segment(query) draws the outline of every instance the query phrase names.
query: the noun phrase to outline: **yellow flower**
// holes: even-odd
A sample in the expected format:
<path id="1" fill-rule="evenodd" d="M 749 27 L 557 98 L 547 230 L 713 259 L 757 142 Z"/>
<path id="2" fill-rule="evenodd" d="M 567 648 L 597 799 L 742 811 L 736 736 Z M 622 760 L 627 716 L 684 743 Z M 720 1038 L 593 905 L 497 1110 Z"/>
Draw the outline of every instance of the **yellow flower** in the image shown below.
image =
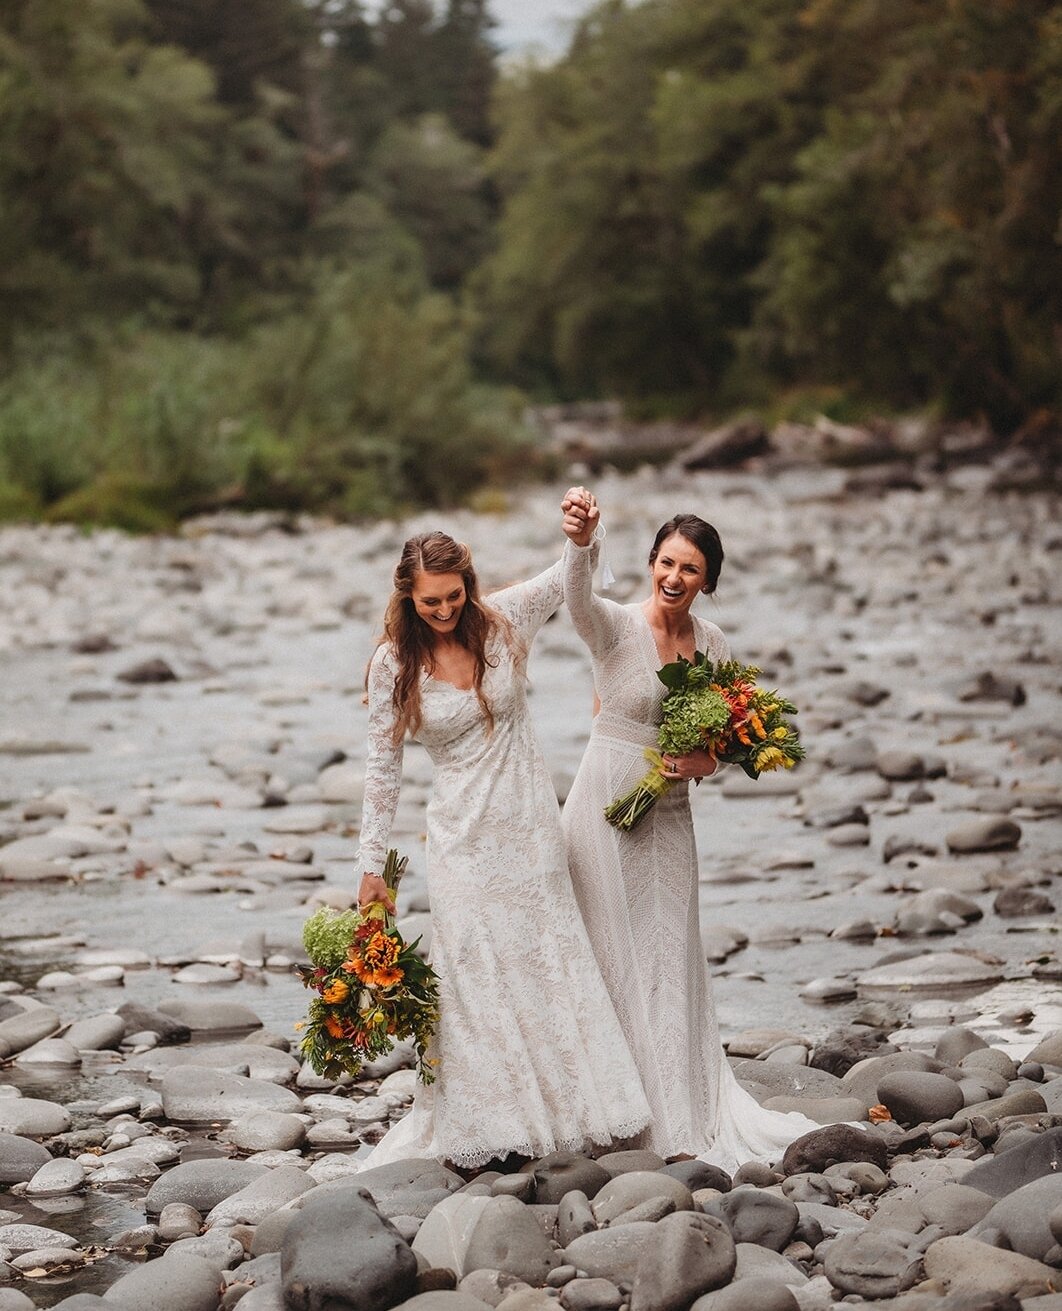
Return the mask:
<path id="1" fill-rule="evenodd" d="M 335 980 L 323 989 L 322 996 L 325 1002 L 329 1004 L 339 1004 L 346 1000 L 350 991 L 349 985 L 342 980 Z"/>
<path id="2" fill-rule="evenodd" d="M 293 1027 L 295 1031 L 302 1031 L 305 1027 L 305 1021 L 299 1021 L 294 1023 Z"/>
<path id="3" fill-rule="evenodd" d="M 755 757 L 755 767 L 762 772 L 772 770 L 784 764 L 786 757 L 777 747 L 767 746 L 760 750 Z"/>
<path id="4" fill-rule="evenodd" d="M 781 726 L 775 729 L 774 729 L 771 735 L 775 741 L 783 741 L 788 735 L 788 730 L 785 726 Z"/>

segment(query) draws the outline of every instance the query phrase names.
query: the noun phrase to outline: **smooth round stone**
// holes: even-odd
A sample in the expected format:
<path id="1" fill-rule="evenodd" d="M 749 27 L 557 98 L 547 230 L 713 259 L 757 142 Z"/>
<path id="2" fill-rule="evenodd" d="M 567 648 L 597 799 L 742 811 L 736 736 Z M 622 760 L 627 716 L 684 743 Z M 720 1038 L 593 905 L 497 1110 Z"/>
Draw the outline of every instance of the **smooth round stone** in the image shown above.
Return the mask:
<path id="1" fill-rule="evenodd" d="M 55 1033 L 61 1026 L 60 1016 L 53 1008 L 40 1006 L 0 1019 L 0 1057 L 8 1057 Z"/>
<path id="2" fill-rule="evenodd" d="M 238 970 L 215 964 L 195 963 L 178 970 L 173 977 L 174 983 L 196 985 L 212 985 L 238 982 L 242 976 Z"/>
<path id="3" fill-rule="evenodd" d="M 306 1128 L 301 1118 L 291 1113 L 260 1111 L 237 1119 L 220 1137 L 245 1152 L 277 1150 L 283 1151 L 298 1147 L 305 1137 Z"/>
<path id="4" fill-rule="evenodd" d="M 630 1301 L 631 1311 L 659 1311 L 663 1308 L 687 1306 L 698 1297 L 729 1282 L 735 1272 L 737 1257 L 734 1241 L 724 1224 L 712 1216 L 684 1212 L 666 1217 L 657 1226 L 657 1239 L 643 1251 L 636 1267 Z"/>
<path id="5" fill-rule="evenodd" d="M 50 971 L 37 980 L 36 986 L 37 990 L 54 991 L 80 987 L 80 981 L 76 975 L 68 971 Z"/>
<path id="6" fill-rule="evenodd" d="M 587 1199 L 594 1198 L 611 1177 L 607 1169 L 599 1163 L 581 1154 L 559 1151 L 522 1166 L 523 1171 L 532 1175 L 535 1185 L 535 1196 L 538 1202 L 545 1204 L 559 1204 L 568 1193 L 575 1191 L 582 1193 Z"/>
<path id="7" fill-rule="evenodd" d="M 61 1196 L 78 1190 L 84 1182 L 86 1173 L 83 1167 L 76 1162 L 66 1158 L 56 1158 L 41 1166 L 26 1185 L 26 1195 L 30 1197 L 46 1197 Z"/>
<path id="8" fill-rule="evenodd" d="M 65 1132 L 70 1128 L 71 1120 L 67 1110 L 58 1104 L 40 1099 L 17 1097 L 1 1097 L 0 1102 L 0 1132 L 32 1137 L 49 1137 Z"/>
<path id="9" fill-rule="evenodd" d="M 752 1277 L 742 1279 L 726 1287 L 704 1295 L 694 1302 L 689 1311 L 801 1311 L 801 1306 L 788 1286 L 771 1279 Z M 808 1304 L 817 1307 L 820 1303 Z"/>
<path id="10" fill-rule="evenodd" d="M 925 1220 L 931 1225 L 937 1226 L 947 1235 L 965 1233 L 979 1223 L 993 1206 L 993 1199 L 988 1195 L 961 1183 L 951 1183 L 919 1195 L 918 1203 Z"/>
<path id="11" fill-rule="evenodd" d="M 182 1202 L 205 1214 L 220 1202 L 267 1173 L 263 1167 L 246 1162 L 217 1158 L 190 1161 L 176 1166 L 155 1182 L 145 1198 L 145 1207 L 149 1214 L 159 1214 L 164 1207 L 173 1202 Z"/>
<path id="12" fill-rule="evenodd" d="M 261 1021 L 254 1011 L 240 1003 L 230 1002 L 187 1000 L 176 998 L 161 1002 L 158 1009 L 162 1014 L 196 1032 L 242 1031 L 261 1028 Z"/>
<path id="13" fill-rule="evenodd" d="M 536 1286 L 543 1284 L 551 1270 L 563 1262 L 550 1244 L 535 1213 L 514 1197 L 490 1197 L 474 1223 L 464 1258 L 463 1274 L 475 1269 L 497 1269 Z"/>
<path id="14" fill-rule="evenodd" d="M 125 1035 L 125 1024 L 120 1016 L 108 1014 L 103 1014 L 74 1021 L 63 1037 L 78 1051 L 92 1051 L 113 1050 L 119 1046 Z"/>
<path id="15" fill-rule="evenodd" d="M 125 976 L 125 971 L 123 967 L 116 965 L 101 965 L 79 972 L 77 977 L 80 983 L 88 983 L 103 986 L 117 986 L 123 983 Z"/>
<path id="16" fill-rule="evenodd" d="M 81 1056 L 77 1048 L 65 1039 L 51 1038 L 37 1043 L 21 1052 L 15 1059 L 16 1065 L 53 1066 L 71 1068 L 81 1065 Z"/>
<path id="17" fill-rule="evenodd" d="M 866 1120 L 868 1115 L 867 1108 L 861 1100 L 855 1097 L 807 1098 L 779 1096 L 768 1098 L 762 1103 L 765 1109 L 787 1113 L 796 1112 L 822 1125 Z"/>
<path id="18" fill-rule="evenodd" d="M 869 1130 L 861 1130 L 848 1124 L 836 1124 L 812 1131 L 795 1140 L 786 1150 L 782 1163 L 782 1170 L 785 1175 L 809 1173 L 823 1173 L 831 1164 L 866 1161 L 883 1169 L 886 1163 L 886 1143 L 881 1137 Z"/>
<path id="19" fill-rule="evenodd" d="M 831 1284 L 843 1293 L 878 1299 L 894 1297 L 915 1283 L 919 1276 L 919 1254 L 909 1247 L 910 1236 L 888 1231 L 869 1231 L 841 1236 L 831 1243 L 825 1256 L 824 1271 Z"/>
<path id="20" fill-rule="evenodd" d="M 1053 1291 L 1053 1283 L 1058 1274 L 1052 1268 L 1019 1253 L 1005 1251 L 966 1235 L 942 1237 L 929 1245 L 923 1257 L 927 1277 L 941 1282 L 950 1293 L 995 1291 L 1016 1294 L 1020 1291 L 1022 1301 Z"/>
<path id="21" fill-rule="evenodd" d="M 998 1231 L 1004 1240 L 1003 1247 L 1043 1262 L 1056 1243 L 1050 1224 L 1050 1217 L 1053 1211 L 1062 1206 L 1062 1176 L 1048 1175 L 1024 1185 L 996 1202 L 969 1231 L 971 1238 Z"/>
<path id="22" fill-rule="evenodd" d="M 624 1300 L 621 1292 L 611 1281 L 604 1279 L 584 1279 L 576 1278 L 564 1284 L 560 1299 L 560 1305 L 567 1311 L 618 1311 Z"/>
<path id="23" fill-rule="evenodd" d="M 675 1210 L 690 1211 L 694 1208 L 690 1190 L 677 1179 L 656 1171 L 637 1171 L 618 1175 L 602 1186 L 592 1204 L 592 1211 L 599 1224 L 611 1223 L 624 1213 L 647 1202 L 665 1199 L 672 1202 Z"/>
<path id="24" fill-rule="evenodd" d="M 377 1308 L 394 1307 L 415 1293 L 418 1264 L 415 1254 L 386 1219 L 379 1214 L 364 1189 L 352 1186 L 317 1197 L 311 1194 L 284 1232 L 281 1251 L 284 1305 L 291 1311 L 321 1311 L 328 1306 Z M 450 1198 L 439 1205 L 444 1207 L 462 1199 Z M 486 1199 L 468 1198 L 464 1201 L 481 1202 Z"/>
<path id="25" fill-rule="evenodd" d="M 877 755 L 875 766 L 880 776 L 888 781 L 911 781 L 923 778 L 925 771 L 923 759 L 920 754 L 901 750 L 884 750 Z"/>
<path id="26" fill-rule="evenodd" d="M 1038 1043 L 1026 1056 L 1026 1061 L 1035 1061 L 1049 1066 L 1062 1067 L 1062 1029 L 1058 1029 L 1049 1034 Z"/>
<path id="27" fill-rule="evenodd" d="M 0 1287 L 0 1311 L 35 1311 L 35 1306 L 28 1296 L 20 1291 L 13 1288 L 6 1288 Z M 99 1303 L 103 1307 L 102 1299 Z"/>
<path id="28" fill-rule="evenodd" d="M 956 1065 L 972 1052 L 986 1048 L 988 1044 L 975 1032 L 960 1025 L 955 1025 L 946 1030 L 937 1042 L 934 1054 L 937 1060 L 946 1065 Z"/>
<path id="29" fill-rule="evenodd" d="M 83 1264 L 86 1258 L 84 1253 L 78 1250 L 60 1246 L 49 1246 L 24 1253 L 14 1258 L 11 1263 L 16 1270 L 27 1271 L 38 1269 L 49 1270 Z"/>
<path id="30" fill-rule="evenodd" d="M 798 1224 L 799 1212 L 793 1201 L 752 1186 L 741 1186 L 704 1206 L 706 1213 L 717 1216 L 726 1224 L 736 1243 L 751 1243 L 779 1252 L 788 1244 Z"/>
<path id="31" fill-rule="evenodd" d="M 218 1268 L 214 1261 L 173 1248 L 162 1257 L 135 1267 L 110 1286 L 106 1301 L 116 1303 L 118 1308 L 150 1307 L 152 1311 L 218 1311 Z"/>
<path id="32" fill-rule="evenodd" d="M 858 994 L 855 985 L 849 980 L 827 977 L 812 980 L 800 988 L 800 995 L 807 1000 L 824 1003 L 837 1003 L 853 999 Z"/>
<path id="33" fill-rule="evenodd" d="M 302 1168 L 293 1164 L 275 1167 L 217 1204 L 206 1217 L 206 1223 L 209 1228 L 257 1224 L 315 1186 Z"/>
<path id="34" fill-rule="evenodd" d="M 22 1253 L 36 1249 L 48 1247 L 78 1248 L 80 1245 L 77 1240 L 64 1233 L 46 1227 L 20 1223 L 0 1225 L 0 1248 L 6 1248 L 15 1253 Z"/>
<path id="35" fill-rule="evenodd" d="M 859 981 L 861 986 L 872 988 L 911 988 L 980 985 L 998 981 L 1002 976 L 1002 966 L 990 965 L 976 958 L 952 952 L 934 952 L 873 968 L 862 975 Z"/>
<path id="36" fill-rule="evenodd" d="M 632 1149 L 603 1154 L 596 1162 L 612 1177 L 625 1173 L 640 1171 L 656 1171 L 664 1167 L 665 1161 L 655 1153 L 644 1149 Z"/>
<path id="37" fill-rule="evenodd" d="M 294 1113 L 300 1112 L 303 1106 L 296 1094 L 271 1082 L 243 1077 L 195 1066 L 187 1066 L 168 1070 L 162 1081 L 162 1102 L 166 1117 L 177 1122 L 194 1123 L 207 1123 L 219 1120 L 230 1121 L 261 1110 Z"/>
<path id="38" fill-rule="evenodd" d="M 641 1255 L 653 1245 L 657 1238 L 657 1225 L 647 1220 L 583 1234 L 571 1241 L 562 1253 L 565 1261 L 590 1277 L 608 1278 L 614 1282 L 633 1281 Z"/>
<path id="39" fill-rule="evenodd" d="M 731 1176 L 719 1167 L 707 1163 L 698 1159 L 675 1162 L 666 1166 L 659 1172 L 676 1179 L 690 1189 L 691 1193 L 708 1188 L 714 1189 L 721 1193 L 729 1192 L 733 1182 Z"/>
<path id="40" fill-rule="evenodd" d="M 1017 848 L 1022 836 L 1022 829 L 1015 821 L 997 816 L 989 816 L 964 823 L 947 833 L 946 840 L 949 850 L 956 854 L 1013 850 Z"/>
<path id="41" fill-rule="evenodd" d="M 877 1085 L 878 1100 L 887 1107 L 895 1120 L 907 1126 L 951 1118 L 961 1110 L 964 1104 L 963 1094 L 957 1083 L 943 1074 L 913 1071 L 898 1071 L 884 1075 Z"/>
<path id="42" fill-rule="evenodd" d="M 0 1186 L 25 1182 L 31 1178 L 42 1166 L 51 1160 L 50 1152 L 42 1145 L 30 1139 L 4 1132 L 0 1136 Z"/>
<path id="43" fill-rule="evenodd" d="M 296 1058 L 287 1052 L 268 1045 L 245 1042 L 219 1042 L 215 1043 L 194 1043 L 186 1046 L 158 1048 L 131 1058 L 127 1063 L 127 1069 L 145 1070 L 154 1076 L 167 1070 L 191 1065 L 230 1071 L 239 1067 L 246 1067 L 250 1077 L 280 1084 L 290 1083 L 296 1076 L 300 1067 Z"/>
<path id="44" fill-rule="evenodd" d="M 987 1047 L 972 1051 L 961 1059 L 960 1066 L 964 1071 L 980 1072 L 986 1070 L 991 1071 L 1000 1076 L 1009 1083 L 1017 1077 L 1017 1066 L 1015 1061 L 1005 1053 L 995 1048 Z"/>
<path id="45" fill-rule="evenodd" d="M 203 1224 L 203 1217 L 197 1209 L 185 1203 L 174 1203 L 164 1206 L 159 1216 L 158 1229 L 159 1238 L 165 1242 L 172 1242 L 181 1238 L 198 1235 Z"/>

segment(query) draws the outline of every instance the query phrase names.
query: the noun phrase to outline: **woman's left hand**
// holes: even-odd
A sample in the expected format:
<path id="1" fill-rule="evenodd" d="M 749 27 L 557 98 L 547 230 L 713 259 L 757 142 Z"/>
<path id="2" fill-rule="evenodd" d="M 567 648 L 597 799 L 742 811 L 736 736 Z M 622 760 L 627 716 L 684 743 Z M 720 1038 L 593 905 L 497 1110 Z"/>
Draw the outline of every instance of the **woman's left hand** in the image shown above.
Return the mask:
<path id="1" fill-rule="evenodd" d="M 672 781 L 694 781 L 699 782 L 701 778 L 712 775 L 719 765 L 713 754 L 704 748 L 680 755 L 668 754 L 663 755 L 663 768 L 661 772 L 664 777 Z"/>

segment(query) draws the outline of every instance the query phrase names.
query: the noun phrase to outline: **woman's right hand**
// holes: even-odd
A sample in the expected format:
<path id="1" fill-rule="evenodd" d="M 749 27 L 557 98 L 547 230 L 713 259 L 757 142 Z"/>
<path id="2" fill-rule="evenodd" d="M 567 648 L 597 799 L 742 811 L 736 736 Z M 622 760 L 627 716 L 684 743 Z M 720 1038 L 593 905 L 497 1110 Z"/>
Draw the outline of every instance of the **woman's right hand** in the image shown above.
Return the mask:
<path id="1" fill-rule="evenodd" d="M 396 909 L 394 900 L 382 876 L 366 872 L 362 875 L 358 900 L 359 908 L 364 908 L 375 903 L 382 903 L 389 914 L 394 914 Z"/>
<path id="2" fill-rule="evenodd" d="M 584 547 L 590 545 L 599 520 L 599 511 L 595 497 L 583 487 L 573 487 L 566 492 L 561 504 L 563 515 L 563 530 L 574 545 Z"/>

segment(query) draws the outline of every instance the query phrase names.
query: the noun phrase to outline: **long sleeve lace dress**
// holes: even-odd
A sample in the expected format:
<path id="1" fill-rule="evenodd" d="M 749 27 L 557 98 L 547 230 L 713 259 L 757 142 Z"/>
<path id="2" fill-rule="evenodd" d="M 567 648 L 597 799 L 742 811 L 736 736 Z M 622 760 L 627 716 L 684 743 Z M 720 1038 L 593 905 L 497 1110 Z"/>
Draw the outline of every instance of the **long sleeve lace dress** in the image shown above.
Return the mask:
<path id="1" fill-rule="evenodd" d="M 641 605 L 619 605 L 593 594 L 594 550 L 571 546 L 565 557 L 564 595 L 577 630 L 590 649 L 601 708 L 563 814 L 571 876 L 589 935 L 649 1100 L 653 1121 L 638 1142 L 664 1156 L 690 1152 L 731 1171 L 748 1160 L 773 1160 L 797 1137 L 819 1126 L 800 1114 L 766 1111 L 739 1085 L 723 1053 L 700 936 L 697 859 L 687 783 L 676 783 L 633 832 L 620 832 L 605 821 L 602 810 L 636 783 L 647 768 L 643 749 L 656 744 L 665 689 L 656 676 L 659 660 L 654 637 Z M 719 627 L 695 616 L 696 646 L 717 661 L 729 659 L 729 647 Z"/>
<path id="2" fill-rule="evenodd" d="M 526 653 L 537 631 L 562 602 L 561 562 L 536 578 L 491 595 L 487 603 L 510 621 L 516 650 L 499 631 L 493 639 L 483 686 L 495 720 L 490 731 L 476 694 L 425 674 L 421 683 L 422 721 L 417 736 L 434 761 L 432 791 L 427 810 L 427 880 L 433 927 L 431 960 L 440 977 L 441 1020 L 431 1054 L 438 1059 L 435 1084 L 418 1088 L 412 1111 L 386 1134 L 365 1162 L 372 1166 L 410 1157 L 430 1157 L 470 1168 L 509 1153 L 531 1156 L 629 1138 L 650 1118 L 646 1099 L 575 903 L 569 874 L 555 791 L 535 736 L 526 697 Z M 388 647 L 379 648 L 370 666 L 368 751 L 359 868 L 373 873 L 381 870 L 398 799 L 403 749 L 392 742 L 394 664 Z"/>

